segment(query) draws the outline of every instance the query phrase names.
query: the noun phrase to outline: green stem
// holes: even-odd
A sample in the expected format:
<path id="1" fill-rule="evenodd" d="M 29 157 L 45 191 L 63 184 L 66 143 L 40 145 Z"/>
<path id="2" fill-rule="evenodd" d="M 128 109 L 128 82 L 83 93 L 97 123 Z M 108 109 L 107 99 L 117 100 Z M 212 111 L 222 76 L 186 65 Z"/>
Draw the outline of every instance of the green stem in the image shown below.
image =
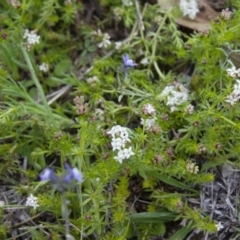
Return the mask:
<path id="1" fill-rule="evenodd" d="M 157 37 L 160 33 L 160 31 L 163 27 L 167 18 L 169 13 L 171 10 L 167 12 L 161 22 L 155 34 L 153 39 L 152 52 L 151 60 L 153 60 L 155 57 L 155 55 L 157 47 L 157 42 L 158 44 L 157 39 Z"/>
<path id="2" fill-rule="evenodd" d="M 227 122 L 234 126 L 236 126 L 236 123 L 235 123 L 223 116 L 220 116 L 220 118 L 221 118 Z"/>
<path id="3" fill-rule="evenodd" d="M 32 79 L 34 83 L 37 88 L 38 92 L 45 107 L 47 112 L 47 119 L 48 117 L 53 125 L 54 125 L 54 118 L 50 107 L 47 102 L 47 100 L 45 96 L 44 92 L 40 83 L 37 77 L 36 76 L 35 72 L 30 59 L 26 50 L 23 45 L 21 45 L 21 49 L 23 53 L 25 60 L 30 71 L 32 78 Z"/>
<path id="4" fill-rule="evenodd" d="M 68 212 L 68 208 L 66 199 L 65 194 L 65 192 L 62 192 L 62 215 L 65 221 L 65 235 L 66 239 L 68 239 L 70 235 L 69 234 L 69 225 Z"/>
<path id="5" fill-rule="evenodd" d="M 154 64 L 153 62 L 155 69 L 159 75 L 161 79 L 163 79 L 164 82 L 165 78 L 158 66 L 156 61 L 154 61 Z"/>

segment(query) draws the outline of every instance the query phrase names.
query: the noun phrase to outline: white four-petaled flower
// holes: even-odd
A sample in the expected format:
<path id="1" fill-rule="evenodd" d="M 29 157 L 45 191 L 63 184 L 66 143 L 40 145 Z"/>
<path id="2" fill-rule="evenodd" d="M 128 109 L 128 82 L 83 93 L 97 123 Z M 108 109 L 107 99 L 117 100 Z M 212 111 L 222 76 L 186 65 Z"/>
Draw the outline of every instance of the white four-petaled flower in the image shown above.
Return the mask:
<path id="1" fill-rule="evenodd" d="M 219 231 L 224 228 L 224 227 L 221 222 L 218 222 L 218 223 L 214 225 L 217 227 L 217 231 Z"/>
<path id="2" fill-rule="evenodd" d="M 130 148 L 125 148 L 121 150 L 119 150 L 118 155 L 113 158 L 115 159 L 120 163 L 122 163 L 122 160 L 127 159 L 131 156 L 136 154 L 132 151 L 132 147 L 128 147 Z"/>
<path id="3" fill-rule="evenodd" d="M 41 63 L 43 64 L 39 65 L 39 70 L 46 73 L 47 72 L 49 71 L 49 65 L 46 63 Z"/>
<path id="4" fill-rule="evenodd" d="M 31 194 L 30 195 L 27 199 L 25 205 L 26 206 L 30 206 L 34 208 L 35 210 L 38 206 L 39 208 L 38 202 L 38 198 L 34 196 Z"/>

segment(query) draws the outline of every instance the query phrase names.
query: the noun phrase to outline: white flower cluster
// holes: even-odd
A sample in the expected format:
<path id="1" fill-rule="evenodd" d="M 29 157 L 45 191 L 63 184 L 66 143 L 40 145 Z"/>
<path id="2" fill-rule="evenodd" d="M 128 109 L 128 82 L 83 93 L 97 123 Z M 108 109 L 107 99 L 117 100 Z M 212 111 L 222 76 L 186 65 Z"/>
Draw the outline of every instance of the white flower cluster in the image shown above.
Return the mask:
<path id="1" fill-rule="evenodd" d="M 226 70 L 228 75 L 229 76 L 233 78 L 235 78 L 240 77 L 240 68 L 238 69 L 237 70 L 235 66 L 232 66 L 232 68 L 229 68 Z"/>
<path id="2" fill-rule="evenodd" d="M 15 9 L 21 6 L 21 5 L 20 1 L 16 0 L 9 0 L 8 3 L 12 5 Z"/>
<path id="3" fill-rule="evenodd" d="M 234 105 L 240 98 L 240 80 L 236 80 L 236 83 L 234 85 L 234 90 L 227 96 L 225 101 L 232 105 Z"/>
<path id="4" fill-rule="evenodd" d="M 35 44 L 39 44 L 39 42 L 40 36 L 39 36 L 33 31 L 30 32 L 28 29 L 26 29 L 24 34 L 23 38 L 26 39 L 27 43 L 27 48 L 28 50 L 32 48 Z"/>
<path id="5" fill-rule="evenodd" d="M 145 125 L 146 130 L 148 130 L 155 126 L 156 124 L 156 117 L 155 116 L 152 118 L 145 119 L 141 118 L 141 124 L 140 122 L 141 125 Z"/>
<path id="6" fill-rule="evenodd" d="M 170 111 L 173 112 L 178 110 L 178 106 L 187 101 L 188 101 L 188 90 L 180 83 L 175 83 L 175 85 L 167 86 L 164 89 L 160 95 L 162 97 L 167 97 L 167 101 L 166 105 L 170 106 Z"/>
<path id="7" fill-rule="evenodd" d="M 93 77 L 86 78 L 88 79 L 86 80 L 88 84 L 94 87 L 95 85 L 96 87 L 96 83 L 99 82 L 99 78 L 97 76 L 93 76 Z"/>
<path id="8" fill-rule="evenodd" d="M 132 6 L 133 4 L 134 3 L 130 0 L 122 0 L 123 5 L 128 6 Z"/>
<path id="9" fill-rule="evenodd" d="M 197 167 L 195 163 L 191 162 L 187 162 L 186 170 L 191 173 L 196 174 L 199 172 L 199 168 L 198 165 Z"/>
<path id="10" fill-rule="evenodd" d="M 188 16 L 191 20 L 192 18 L 192 20 L 196 18 L 196 16 L 199 11 L 198 7 L 197 0 L 180 0 L 180 10 L 182 11 L 183 15 L 184 16 Z"/>
<path id="11" fill-rule="evenodd" d="M 156 126 L 156 118 L 155 114 L 156 112 L 155 108 L 150 104 L 148 103 L 143 106 L 142 111 L 145 116 L 147 116 L 147 118 L 141 118 L 141 123 L 139 124 L 144 125 L 145 125 L 146 130 L 150 130 L 152 127 Z"/>
<path id="12" fill-rule="evenodd" d="M 113 11 L 115 20 L 118 21 L 122 20 L 122 18 L 124 11 L 122 8 L 114 8 Z"/>
<path id="13" fill-rule="evenodd" d="M 191 115 L 192 113 L 193 115 L 194 110 L 194 106 L 190 104 L 186 106 L 184 110 L 186 113 Z"/>
<path id="14" fill-rule="evenodd" d="M 43 64 L 39 65 L 39 70 L 46 73 L 47 72 L 49 71 L 49 65 L 46 63 L 41 63 Z"/>
<path id="15" fill-rule="evenodd" d="M 117 150 L 118 152 L 117 156 L 114 157 L 114 159 L 118 161 L 121 164 L 124 159 L 128 159 L 131 156 L 136 154 L 132 151 L 132 147 L 131 146 L 127 148 L 126 149 L 126 144 L 129 143 L 131 143 L 127 129 L 128 128 L 123 127 L 119 125 L 115 125 L 117 126 L 113 126 L 110 131 L 106 132 L 112 137 L 112 141 L 111 143 L 113 151 Z"/>
<path id="16" fill-rule="evenodd" d="M 108 33 L 102 33 L 100 29 L 97 29 L 99 30 L 93 32 L 93 35 L 97 35 L 101 40 L 101 41 L 98 45 L 99 48 L 106 48 L 111 44 L 110 37 Z"/>
<path id="17" fill-rule="evenodd" d="M 156 110 L 155 109 L 151 104 L 148 103 L 144 105 L 142 109 L 142 110 L 144 114 L 144 115 L 151 116 L 155 115 Z"/>
<path id="18" fill-rule="evenodd" d="M 35 210 L 38 206 L 39 208 L 38 202 L 38 198 L 33 196 L 32 193 L 27 199 L 25 205 L 26 206 L 30 206 L 34 208 Z"/>

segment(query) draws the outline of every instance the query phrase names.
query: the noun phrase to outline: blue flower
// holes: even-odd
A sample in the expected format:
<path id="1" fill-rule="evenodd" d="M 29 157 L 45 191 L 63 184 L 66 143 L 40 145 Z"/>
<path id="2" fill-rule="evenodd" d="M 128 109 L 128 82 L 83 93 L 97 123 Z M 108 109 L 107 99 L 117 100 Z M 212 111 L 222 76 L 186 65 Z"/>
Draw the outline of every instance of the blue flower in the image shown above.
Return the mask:
<path id="1" fill-rule="evenodd" d="M 66 182 L 70 182 L 72 179 L 76 179 L 79 182 L 83 182 L 83 177 L 81 172 L 76 168 L 71 168 L 69 164 L 68 165 L 66 162 L 65 167 L 69 173 L 70 174 L 65 175 L 64 179 Z"/>
<path id="2" fill-rule="evenodd" d="M 74 179 L 78 181 L 79 182 L 83 182 L 83 176 L 81 172 L 76 168 L 73 168 L 68 164 L 66 162 L 65 167 L 69 173 L 65 174 L 67 173 L 60 175 L 62 176 L 57 176 L 53 169 L 48 168 L 44 169 L 40 175 L 40 177 L 41 181 L 48 180 L 55 184 L 58 189 L 65 189 L 67 184 L 73 180 Z"/>
<path id="3" fill-rule="evenodd" d="M 131 68 L 137 65 L 132 59 L 130 59 L 128 54 L 122 56 L 123 60 L 124 68 L 127 69 Z"/>
<path id="4" fill-rule="evenodd" d="M 57 182 L 59 178 L 55 173 L 53 169 L 47 168 L 43 170 L 39 176 L 40 176 L 41 181 L 48 180 L 50 180 L 52 182 Z"/>

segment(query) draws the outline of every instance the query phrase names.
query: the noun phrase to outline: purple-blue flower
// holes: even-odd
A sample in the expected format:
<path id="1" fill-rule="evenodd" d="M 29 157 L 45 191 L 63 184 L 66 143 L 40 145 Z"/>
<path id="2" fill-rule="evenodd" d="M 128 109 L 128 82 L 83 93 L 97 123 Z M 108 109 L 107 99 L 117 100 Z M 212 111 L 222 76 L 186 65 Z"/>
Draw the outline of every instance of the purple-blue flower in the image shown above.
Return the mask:
<path id="1" fill-rule="evenodd" d="M 72 180 L 75 179 L 79 182 L 83 182 L 83 176 L 81 172 L 76 168 L 73 168 L 68 164 L 66 162 L 65 167 L 68 171 L 67 175 L 66 173 L 59 176 L 57 176 L 53 169 L 48 168 L 44 169 L 40 175 L 40 177 L 41 181 L 48 180 L 57 185 L 59 185 L 58 187 L 62 186 L 63 187 Z"/>
<path id="2" fill-rule="evenodd" d="M 66 182 L 70 182 L 72 179 L 76 179 L 79 182 L 83 182 L 83 177 L 81 172 L 76 168 L 71 168 L 69 164 L 68 165 L 66 162 L 65 167 L 69 173 L 70 174 L 65 175 L 64 179 Z"/>
<path id="3" fill-rule="evenodd" d="M 122 56 L 123 60 L 124 68 L 128 68 L 126 69 L 133 67 L 137 65 L 132 59 L 130 59 L 128 54 Z"/>
<path id="4" fill-rule="evenodd" d="M 49 180 L 53 182 L 57 182 L 59 178 L 55 173 L 53 169 L 47 168 L 45 169 L 41 172 L 39 176 L 40 176 L 41 181 L 48 180 Z"/>

